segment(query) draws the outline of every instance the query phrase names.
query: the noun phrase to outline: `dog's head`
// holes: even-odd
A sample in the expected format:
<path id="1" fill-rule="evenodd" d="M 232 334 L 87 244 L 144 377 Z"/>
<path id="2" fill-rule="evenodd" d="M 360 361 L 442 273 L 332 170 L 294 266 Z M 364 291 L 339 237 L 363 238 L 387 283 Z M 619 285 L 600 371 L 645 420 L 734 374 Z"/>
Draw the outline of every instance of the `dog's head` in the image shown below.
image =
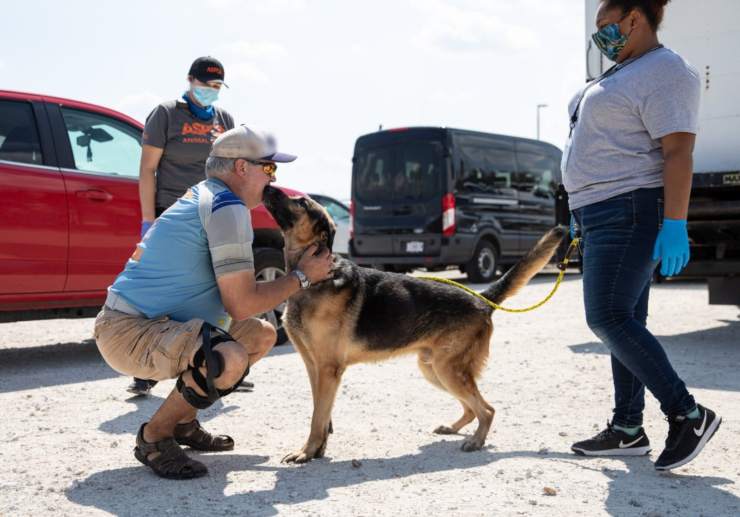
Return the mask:
<path id="1" fill-rule="evenodd" d="M 265 206 L 282 230 L 284 237 L 288 262 L 291 263 L 302 254 L 304 250 L 313 244 L 318 244 L 320 249 L 327 248 L 331 253 L 336 229 L 335 224 L 324 207 L 309 197 L 290 197 L 280 190 L 269 185 L 264 191 L 263 200 Z"/>

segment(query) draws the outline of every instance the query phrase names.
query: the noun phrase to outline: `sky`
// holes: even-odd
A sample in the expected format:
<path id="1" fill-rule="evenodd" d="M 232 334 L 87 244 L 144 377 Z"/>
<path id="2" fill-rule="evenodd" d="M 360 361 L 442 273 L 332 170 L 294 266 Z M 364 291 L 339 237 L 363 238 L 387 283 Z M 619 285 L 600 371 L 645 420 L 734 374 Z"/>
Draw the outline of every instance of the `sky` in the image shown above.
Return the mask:
<path id="1" fill-rule="evenodd" d="M 298 155 L 299 159 L 278 169 L 278 183 L 309 193 L 323 193 L 346 200 L 350 197 L 351 160 L 355 139 L 381 127 L 445 126 L 535 138 L 537 104 L 548 104 L 541 112 L 541 138 L 562 148 L 568 132 L 567 103 L 585 80 L 584 0 L 260 0 L 140 1 L 112 2 L 97 0 L 27 0 L 4 4 L 0 42 L 0 89 L 20 90 L 83 100 L 121 111 L 141 121 L 160 102 L 180 96 L 186 90 L 186 75 L 194 58 L 212 54 L 224 63 L 228 88 L 223 90 L 217 104 L 229 111 L 238 123 L 274 132 L 281 150 Z"/>

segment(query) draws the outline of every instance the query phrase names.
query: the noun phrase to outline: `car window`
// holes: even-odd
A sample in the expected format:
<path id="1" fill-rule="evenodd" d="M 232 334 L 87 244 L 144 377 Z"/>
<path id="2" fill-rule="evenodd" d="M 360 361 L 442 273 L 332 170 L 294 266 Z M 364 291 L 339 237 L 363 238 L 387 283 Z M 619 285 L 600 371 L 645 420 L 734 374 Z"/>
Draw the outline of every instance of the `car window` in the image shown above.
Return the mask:
<path id="1" fill-rule="evenodd" d="M 518 167 L 518 171 L 514 176 L 513 187 L 520 191 L 529 192 L 540 195 L 547 196 L 555 192 L 557 186 L 556 182 L 558 163 L 552 156 L 538 153 L 520 152 L 517 152 Z"/>
<path id="2" fill-rule="evenodd" d="M 35 119 L 30 102 L 0 101 L 0 160 L 32 164 L 43 164 L 43 158 Z"/>
<path id="3" fill-rule="evenodd" d="M 510 142 L 488 137 L 473 135 L 462 135 L 457 138 L 456 142 L 458 146 L 461 164 L 457 176 L 457 189 L 486 193 L 492 193 L 513 187 L 513 177 L 516 172 L 515 157 L 513 147 Z"/>
<path id="4" fill-rule="evenodd" d="M 343 206 L 331 200 L 327 199 L 322 199 L 321 203 L 326 209 L 330 216 L 336 221 L 344 221 L 349 219 L 349 211 Z"/>
<path id="5" fill-rule="evenodd" d="M 140 132 L 127 124 L 109 117 L 85 111 L 67 108 L 62 108 L 62 112 L 73 154 L 76 170 L 134 177 L 138 177 L 141 153 Z"/>

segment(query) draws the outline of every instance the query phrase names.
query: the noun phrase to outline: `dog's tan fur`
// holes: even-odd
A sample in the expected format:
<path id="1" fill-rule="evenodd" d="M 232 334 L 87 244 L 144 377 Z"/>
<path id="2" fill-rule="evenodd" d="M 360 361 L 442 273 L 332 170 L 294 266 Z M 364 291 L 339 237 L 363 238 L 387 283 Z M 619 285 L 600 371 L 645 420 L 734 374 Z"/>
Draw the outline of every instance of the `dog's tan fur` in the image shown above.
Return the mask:
<path id="1" fill-rule="evenodd" d="M 360 310 L 371 295 L 365 284 L 347 285 L 335 280 L 334 286 L 318 287 L 297 293 L 288 302 L 284 318 L 284 325 L 289 337 L 304 361 L 311 385 L 314 406 L 310 434 L 306 443 L 300 450 L 285 457 L 283 461 L 302 462 L 324 456 L 328 435 L 332 431 L 331 411 L 343 372 L 352 364 L 384 360 L 402 354 L 416 354 L 421 372 L 429 382 L 452 395 L 462 404 L 463 415 L 449 426 L 439 426 L 434 432 L 441 434 L 455 434 L 476 418 L 479 426 L 463 443 L 462 450 L 470 451 L 482 448 L 496 412 L 482 396 L 476 384 L 488 357 L 493 326 L 490 307 L 467 294 L 460 294 L 460 302 L 471 307 L 459 322 L 424 330 L 422 338 L 397 346 L 374 347 L 358 330 Z M 288 204 L 292 225 L 282 224 L 286 248 L 286 264 L 289 269 L 295 268 L 304 250 L 314 243 L 327 243 L 326 226 L 317 224 L 316 218 L 322 215 L 330 220 L 324 209 L 310 199 L 298 200 L 282 196 L 279 202 Z M 562 230 L 551 230 L 533 250 L 496 284 L 483 293 L 489 298 L 499 303 L 516 292 L 549 261 L 563 235 Z M 396 274 L 391 280 L 407 282 L 425 282 Z M 437 285 L 428 289 L 457 289 L 452 287 Z M 382 328 L 385 321 L 372 322 Z M 373 271 L 373 275 L 393 275 Z M 399 304 L 410 301 L 400 298 Z"/>

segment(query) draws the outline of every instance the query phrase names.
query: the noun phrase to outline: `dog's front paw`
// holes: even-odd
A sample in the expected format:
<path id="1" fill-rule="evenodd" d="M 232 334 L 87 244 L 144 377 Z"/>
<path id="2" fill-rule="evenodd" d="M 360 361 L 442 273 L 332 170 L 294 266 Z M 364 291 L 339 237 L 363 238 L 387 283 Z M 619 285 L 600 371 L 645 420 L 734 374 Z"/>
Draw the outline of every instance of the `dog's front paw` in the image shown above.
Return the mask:
<path id="1" fill-rule="evenodd" d="M 433 431 L 436 434 L 444 435 L 448 435 L 457 434 L 455 430 L 450 427 L 442 425 L 438 427 Z"/>
<path id="2" fill-rule="evenodd" d="M 300 450 L 300 451 L 286 455 L 281 461 L 283 463 L 296 463 L 301 464 L 306 463 L 310 461 L 314 458 L 314 454 L 309 454 L 304 450 Z"/>
<path id="3" fill-rule="evenodd" d="M 474 437 L 470 437 L 465 440 L 462 445 L 461 449 L 466 452 L 469 452 L 479 450 L 484 446 L 484 440 L 477 439 Z"/>

